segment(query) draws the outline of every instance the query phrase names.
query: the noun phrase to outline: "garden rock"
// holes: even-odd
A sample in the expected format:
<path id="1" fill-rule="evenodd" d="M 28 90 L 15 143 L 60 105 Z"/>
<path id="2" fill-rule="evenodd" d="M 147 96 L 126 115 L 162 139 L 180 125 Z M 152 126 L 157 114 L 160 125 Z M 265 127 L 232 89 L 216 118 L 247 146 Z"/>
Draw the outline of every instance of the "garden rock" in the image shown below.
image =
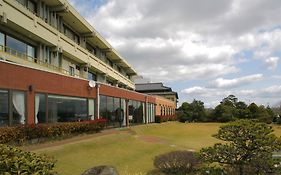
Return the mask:
<path id="1" fill-rule="evenodd" d="M 107 166 L 103 165 L 104 166 L 99 166 L 91 168 L 87 170 L 82 174 L 80 175 L 118 175 L 118 173 L 115 167 L 111 166 Z"/>

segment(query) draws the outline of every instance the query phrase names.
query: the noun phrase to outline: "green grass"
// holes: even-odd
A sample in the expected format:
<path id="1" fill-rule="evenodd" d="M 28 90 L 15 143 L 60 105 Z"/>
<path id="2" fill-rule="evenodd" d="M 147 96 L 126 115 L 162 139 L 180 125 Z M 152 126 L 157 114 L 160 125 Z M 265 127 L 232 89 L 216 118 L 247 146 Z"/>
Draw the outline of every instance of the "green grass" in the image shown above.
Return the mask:
<path id="1" fill-rule="evenodd" d="M 62 175 L 78 175 L 89 168 L 100 165 L 112 165 L 116 167 L 121 175 L 137 174 L 138 173 L 146 174 L 153 169 L 153 160 L 155 156 L 164 153 L 174 150 L 198 150 L 203 147 L 210 146 L 219 141 L 210 136 L 216 132 L 221 124 L 213 123 L 192 123 L 188 124 L 173 122 L 168 122 L 168 123 L 143 125 L 132 127 L 130 131 L 126 130 L 119 130 L 115 133 L 91 138 L 80 142 L 70 144 L 66 144 L 37 151 L 52 156 L 54 156 L 57 161 L 56 170 Z M 276 126 L 274 128 L 277 135 L 281 136 L 281 128 Z M 144 140 L 148 137 L 153 140 Z"/>

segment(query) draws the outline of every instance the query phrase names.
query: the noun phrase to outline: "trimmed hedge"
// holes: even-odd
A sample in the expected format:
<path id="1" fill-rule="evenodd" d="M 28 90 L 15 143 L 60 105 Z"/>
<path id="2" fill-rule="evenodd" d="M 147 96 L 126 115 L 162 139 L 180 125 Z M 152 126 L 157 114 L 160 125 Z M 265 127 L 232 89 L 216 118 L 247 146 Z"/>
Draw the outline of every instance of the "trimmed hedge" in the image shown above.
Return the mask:
<path id="1" fill-rule="evenodd" d="M 11 175 L 28 175 L 32 174 L 43 175 L 53 175 L 57 174 L 53 169 L 55 165 L 55 161 L 52 159 L 46 156 L 41 156 L 34 154 L 36 153 L 26 152 L 21 150 L 17 148 L 14 148 L 10 146 L 2 144 L 0 144 L 0 174 Z"/>
<path id="2" fill-rule="evenodd" d="M 177 119 L 176 115 L 167 115 L 165 116 L 155 116 L 155 121 L 156 123 L 160 123 L 170 121 L 176 121 Z"/>
<path id="3" fill-rule="evenodd" d="M 98 132 L 104 128 L 106 124 L 106 120 L 104 119 L 98 119 L 98 120 L 78 122 L 57 123 L 53 124 L 21 125 L 14 126 L 10 127 L 1 127 L 0 130 L 0 144 L 11 143 L 17 144 L 21 144 L 27 141 L 29 141 L 33 139 L 51 139 L 60 137 L 64 136 L 68 136 L 76 134 Z"/>

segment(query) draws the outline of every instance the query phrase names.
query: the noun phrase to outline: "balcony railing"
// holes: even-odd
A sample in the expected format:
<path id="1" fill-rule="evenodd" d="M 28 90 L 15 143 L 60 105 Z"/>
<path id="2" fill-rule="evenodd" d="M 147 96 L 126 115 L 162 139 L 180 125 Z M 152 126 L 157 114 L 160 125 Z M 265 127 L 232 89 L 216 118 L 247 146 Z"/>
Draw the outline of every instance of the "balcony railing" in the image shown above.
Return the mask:
<path id="1" fill-rule="evenodd" d="M 62 73 L 62 74 L 77 77 L 84 78 L 86 78 L 81 75 L 76 74 L 72 75 L 69 73 L 71 72 L 67 70 L 60 67 L 55 66 L 39 59 L 30 56 L 25 53 L 23 53 L 13 49 L 6 46 L 0 45 L 0 53 L 3 52 L 7 54 L 11 55 L 23 60 L 39 65 L 54 71 L 57 72 Z"/>

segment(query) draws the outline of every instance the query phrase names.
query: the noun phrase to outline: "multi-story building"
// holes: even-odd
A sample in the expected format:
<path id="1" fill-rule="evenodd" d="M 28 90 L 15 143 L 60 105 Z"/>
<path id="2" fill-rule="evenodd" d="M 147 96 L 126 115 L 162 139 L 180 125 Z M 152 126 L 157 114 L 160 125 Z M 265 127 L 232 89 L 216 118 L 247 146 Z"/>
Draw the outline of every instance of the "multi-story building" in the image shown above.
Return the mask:
<path id="1" fill-rule="evenodd" d="M 131 123 L 145 123 L 154 122 L 156 98 L 135 92 L 135 85 L 131 78 L 138 74 L 103 37 L 65 0 L 0 0 L 0 125 L 6 125 L 30 123 L 63 122 L 67 121 L 88 120 L 99 118 L 106 118 L 113 126 L 117 123 L 124 125 Z"/>
<path id="2" fill-rule="evenodd" d="M 163 85 L 163 83 L 139 83 L 141 84 L 136 84 L 136 91 L 141 93 L 145 93 L 146 94 L 151 95 L 157 98 L 156 115 L 160 115 L 158 116 L 165 115 L 170 115 L 172 110 L 172 113 L 174 113 L 174 111 L 177 105 L 178 99 L 178 94 L 171 89 L 173 88 L 168 87 Z M 166 103 L 166 100 L 163 99 L 167 99 L 173 102 L 172 104 L 170 103 Z M 163 97 L 161 101 L 159 97 Z"/>

